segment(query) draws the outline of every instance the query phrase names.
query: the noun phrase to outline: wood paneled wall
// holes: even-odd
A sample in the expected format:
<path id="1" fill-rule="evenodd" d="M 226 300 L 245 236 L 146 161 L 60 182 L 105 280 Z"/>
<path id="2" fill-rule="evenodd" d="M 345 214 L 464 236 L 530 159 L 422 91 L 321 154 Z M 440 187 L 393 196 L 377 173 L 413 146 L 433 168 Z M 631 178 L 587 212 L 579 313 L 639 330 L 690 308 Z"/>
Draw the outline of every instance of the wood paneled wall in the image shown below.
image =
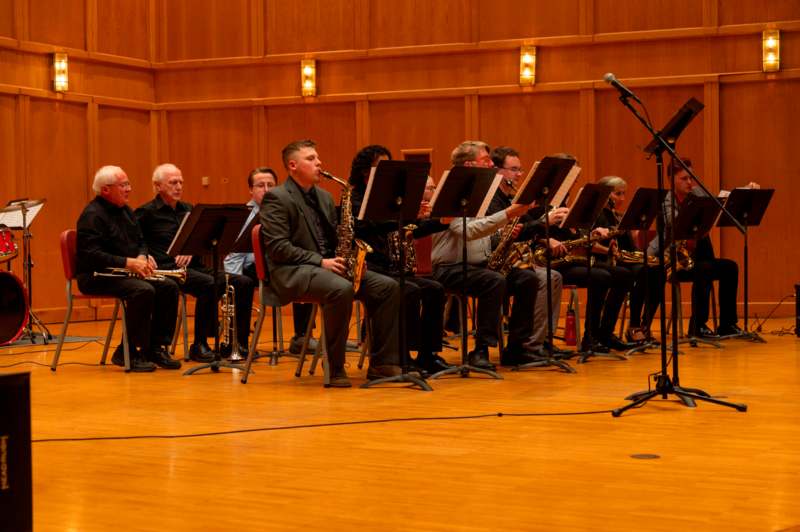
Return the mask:
<path id="1" fill-rule="evenodd" d="M 653 165 L 640 151 L 649 138 L 617 100 L 617 93 L 600 80 L 605 72 L 615 72 L 646 102 L 654 125 L 662 124 L 691 95 L 707 106 L 678 142 L 712 190 L 755 180 L 778 190 L 762 227 L 751 231 L 753 309 L 762 314 L 800 281 L 800 250 L 793 244 L 800 225 L 791 210 L 799 191 L 800 174 L 789 152 L 800 131 L 800 2 L 789 0 L 655 0 L 441 0 L 310 0 L 301 4 L 271 0 L 0 0 L 0 202 L 22 196 L 47 198 L 47 205 L 34 226 L 34 307 L 48 321 L 60 318 L 64 304 L 57 234 L 73 222 L 91 196 L 90 177 L 104 163 L 125 167 L 133 183 L 132 204 L 137 205 L 152 197 L 150 175 L 156 163 L 170 161 L 184 169 L 187 200 L 194 202 L 245 201 L 245 175 L 251 167 L 264 164 L 280 170 L 280 148 L 299 136 L 315 138 L 327 169 L 346 178 L 354 151 L 369 143 L 386 144 L 398 157 L 402 149 L 431 149 L 435 177 L 448 167 L 451 148 L 467 137 L 520 148 L 526 166 L 547 153 L 566 151 L 579 157 L 583 182 L 613 173 L 627 178 L 631 189 L 653 183 Z M 769 25 L 782 29 L 782 72 L 769 75 L 760 73 L 760 32 Z M 518 46 L 525 43 L 538 45 L 537 85 L 531 89 L 517 86 Z M 64 49 L 70 56 L 70 92 L 62 96 L 50 91 L 50 53 Z M 318 97 L 299 97 L 299 59 L 318 59 Z M 729 230 L 713 233 L 720 255 L 740 258 L 741 236 Z M 97 308 L 83 307 L 79 314 L 87 319 L 99 314 Z M 777 314 L 791 313 L 788 303 Z"/>

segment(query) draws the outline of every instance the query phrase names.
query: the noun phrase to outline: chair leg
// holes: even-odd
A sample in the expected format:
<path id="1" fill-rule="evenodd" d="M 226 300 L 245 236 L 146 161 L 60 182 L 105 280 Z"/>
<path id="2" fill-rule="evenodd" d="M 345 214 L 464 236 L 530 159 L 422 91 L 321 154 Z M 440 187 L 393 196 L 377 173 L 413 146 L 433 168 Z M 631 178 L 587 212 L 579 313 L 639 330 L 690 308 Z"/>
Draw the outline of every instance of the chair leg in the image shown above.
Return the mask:
<path id="1" fill-rule="evenodd" d="M 61 334 L 58 339 L 58 343 L 51 365 L 51 371 L 56 371 L 60 355 L 66 335 L 71 315 L 73 303 L 71 288 L 71 281 L 67 281 L 66 289 L 67 295 L 67 308 Z"/>
<path id="2" fill-rule="evenodd" d="M 367 338 L 360 338 L 360 314 L 359 310 L 361 303 L 356 301 L 356 326 L 358 330 L 359 338 L 359 342 L 361 347 L 359 360 L 357 364 L 357 369 L 362 369 L 370 348 L 368 340 L 369 340 L 369 331 L 370 325 L 368 320 L 365 315 L 367 331 L 368 331 Z"/>
<path id="3" fill-rule="evenodd" d="M 266 305 L 264 301 L 261 287 L 259 288 L 260 296 L 260 306 L 261 308 L 259 314 L 253 333 L 249 350 L 251 353 L 255 353 L 260 336 L 263 324 L 266 314 Z M 248 357 L 248 364 L 252 357 L 250 354 Z M 274 306 L 273 308 L 273 320 L 274 318 Z M 246 373 L 246 375 L 249 371 L 249 366 Z"/>
<path id="4" fill-rule="evenodd" d="M 115 304 L 110 321 L 109 326 L 107 333 L 103 351 L 101 357 L 100 364 L 105 366 L 108 352 L 111 343 L 112 337 L 116 322 L 119 312 L 120 304 L 120 300 L 116 300 Z M 124 319 L 124 306 L 123 308 L 123 321 Z M 123 335 L 125 330 L 123 327 Z M 124 343 L 124 337 L 123 340 Z"/>
<path id="5" fill-rule="evenodd" d="M 305 361 L 306 352 L 313 329 L 313 327 L 316 317 L 318 305 L 314 304 L 312 307 L 312 312 L 307 326 L 298 360 L 298 364 L 296 368 L 295 375 L 296 377 L 300 377 L 302 373 L 302 369 Z M 323 343 L 321 339 L 319 343 Z"/>
<path id="6" fill-rule="evenodd" d="M 625 340 L 624 333 L 625 323 L 627 316 L 629 298 L 630 297 L 626 296 L 623 303 L 621 314 L 622 314 L 619 325 L 619 338 Z"/>
<path id="7" fill-rule="evenodd" d="M 571 292 L 572 304 L 575 314 L 575 329 L 576 345 L 579 350 L 582 342 L 581 330 L 580 307 L 579 295 L 577 288 L 573 288 Z"/>
<path id="8" fill-rule="evenodd" d="M 711 300 L 712 316 L 712 320 L 715 332 L 719 326 L 718 324 L 717 307 L 717 303 L 716 294 L 712 283 L 711 295 L 710 296 Z"/>
<path id="9" fill-rule="evenodd" d="M 128 338 L 129 340 L 127 329 L 127 313 L 124 301 L 123 301 L 121 306 L 122 308 L 122 340 L 124 356 L 125 368 L 125 372 L 131 372 L 131 363 L 130 348 Z"/>

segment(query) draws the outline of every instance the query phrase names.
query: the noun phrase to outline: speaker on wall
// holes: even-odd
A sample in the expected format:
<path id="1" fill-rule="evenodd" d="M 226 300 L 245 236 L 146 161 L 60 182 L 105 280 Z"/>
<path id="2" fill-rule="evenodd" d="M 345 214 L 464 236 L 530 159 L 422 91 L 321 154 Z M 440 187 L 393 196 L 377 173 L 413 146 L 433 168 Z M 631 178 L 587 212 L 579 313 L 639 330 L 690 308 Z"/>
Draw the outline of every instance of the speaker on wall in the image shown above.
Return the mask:
<path id="1" fill-rule="evenodd" d="M 32 469 L 31 446 L 30 393 L 29 373 L 0 374 L 0 531 L 29 531 L 33 529 L 32 512 Z"/>

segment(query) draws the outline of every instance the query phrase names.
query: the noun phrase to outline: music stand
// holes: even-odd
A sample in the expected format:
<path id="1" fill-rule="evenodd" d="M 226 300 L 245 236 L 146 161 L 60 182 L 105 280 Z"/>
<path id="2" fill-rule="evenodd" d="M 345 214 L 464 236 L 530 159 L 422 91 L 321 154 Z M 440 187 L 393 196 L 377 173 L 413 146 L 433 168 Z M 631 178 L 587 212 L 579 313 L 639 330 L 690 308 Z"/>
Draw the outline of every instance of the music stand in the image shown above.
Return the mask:
<path id="1" fill-rule="evenodd" d="M 660 318 L 661 324 L 661 373 L 657 376 L 655 390 L 633 394 L 637 398 L 623 407 L 612 410 L 612 416 L 617 417 L 629 409 L 643 404 L 659 394 L 665 399 L 671 394 L 676 395 L 688 406 L 694 406 L 692 399 L 696 398 L 745 412 L 747 408 L 746 404 L 726 402 L 706 396 L 691 395 L 691 389 L 679 387 L 677 382 L 672 382 L 667 372 L 666 333 L 666 298 L 662 297 Z M 692 103 L 695 111 L 690 113 L 684 111 L 691 100 L 677 112 L 685 118 L 680 120 L 675 117 L 669 123 L 683 123 L 677 135 L 674 131 L 668 131 L 666 127 L 660 132 L 655 131 L 649 121 L 638 112 L 623 95 L 619 100 L 648 131 L 659 148 L 653 152 L 656 158 L 656 179 L 659 192 L 663 190 L 663 151 L 667 152 L 695 181 L 708 194 L 708 191 L 697 177 L 679 156 L 673 147 L 678 134 L 702 108 Z M 664 235 L 666 215 L 663 206 L 657 218 L 657 238 L 659 254 L 659 264 L 664 270 Z M 677 361 L 678 356 L 677 345 L 677 306 L 672 304 L 673 336 L 673 360 Z M 675 240 L 673 239 L 670 246 L 671 263 L 675 265 Z M 672 180 L 672 203 L 674 203 L 674 180 Z M 671 206 L 669 216 L 674 218 L 674 206 Z M 737 224 L 738 229 L 743 230 L 741 226 Z M 676 287 L 673 282 L 673 294 Z"/>
<path id="2" fill-rule="evenodd" d="M 639 188 L 635 194 L 617 227 L 621 231 L 647 231 L 651 226 L 666 196 L 666 191 L 649 188 Z M 645 296 L 645 309 L 647 308 L 646 301 L 649 291 L 649 260 L 646 245 L 642 255 L 642 265 L 644 269 L 644 277 L 643 292 Z M 646 341 L 644 343 L 632 348 L 625 353 L 626 357 L 635 353 L 645 351 L 655 343 Z"/>
<path id="3" fill-rule="evenodd" d="M 549 156 L 536 163 L 525 180 L 520 187 L 512 203 L 518 203 L 529 204 L 535 202 L 544 207 L 544 218 L 546 270 L 547 343 L 543 351 L 547 355 L 541 360 L 537 360 L 514 367 L 511 371 L 554 365 L 569 373 L 576 373 L 575 369 L 565 361 L 556 359 L 553 353 L 553 326 L 552 321 L 553 311 L 551 276 L 552 278 L 551 257 L 549 245 L 549 212 L 550 204 L 569 176 L 581 172 L 575 160 Z M 569 186 L 574 183 L 574 178 L 566 185 Z M 565 196 L 566 191 L 560 195 Z"/>
<path id="4" fill-rule="evenodd" d="M 717 224 L 718 227 L 730 227 L 734 225 L 732 217 L 736 219 L 744 228 L 743 236 L 744 280 L 744 333 L 732 337 L 747 339 L 763 343 L 767 342 L 756 331 L 750 332 L 748 325 L 749 273 L 748 228 L 759 225 L 774 193 L 774 189 L 759 189 L 737 188 L 730 192 L 725 205 L 728 212 L 721 215 Z"/>
<path id="5" fill-rule="evenodd" d="M 213 284 L 215 307 L 215 324 L 218 318 L 216 287 L 220 258 L 228 253 L 247 218 L 251 211 L 244 205 L 222 205 L 198 204 L 185 217 L 167 252 L 169 256 L 188 255 L 212 255 Z M 196 366 L 183 373 L 186 377 L 208 367 L 216 373 L 223 367 L 245 370 L 242 365 L 233 364 L 219 357 L 219 328 L 215 325 L 214 330 L 214 348 L 215 358 L 213 362 Z"/>
<path id="6" fill-rule="evenodd" d="M 41 334 L 44 345 L 48 344 L 48 340 L 52 339 L 52 335 L 47 327 L 33 312 L 32 269 L 34 265 L 31 256 L 31 243 L 32 236 L 30 229 L 34 219 L 41 210 L 47 200 L 43 198 L 39 200 L 29 200 L 25 198 L 9 201 L 7 206 L 0 209 L 0 222 L 10 229 L 23 231 L 23 252 L 22 256 L 23 268 L 23 285 L 27 288 L 28 320 L 20 338 L 28 338 L 32 345 L 36 343 L 37 335 Z M 36 333 L 33 329 L 34 325 L 40 329 L 42 333 Z"/>
<path id="7" fill-rule="evenodd" d="M 601 212 L 607 204 L 612 188 L 603 184 L 591 183 L 585 185 L 579 192 L 566 218 L 562 224 L 563 228 L 585 233 L 586 240 L 587 274 L 586 284 L 587 294 L 587 310 L 585 320 L 585 332 L 583 342 L 588 349 L 580 349 L 579 363 L 584 363 L 592 356 L 601 356 L 626 360 L 626 356 L 615 353 L 595 353 L 593 349 L 594 340 L 592 332 L 593 322 L 590 310 L 593 302 L 592 289 L 592 275 L 593 261 L 592 252 L 593 244 L 599 239 L 591 237 L 591 232 Z M 600 319 L 599 315 L 593 318 Z"/>
<path id="8" fill-rule="evenodd" d="M 402 244 L 404 224 L 417 219 L 420 205 L 431 166 L 429 162 L 417 161 L 400 161 L 382 160 L 377 166 L 372 168 L 359 214 L 357 219 L 375 222 L 396 221 L 401 243 L 399 247 L 400 259 L 399 273 L 400 297 L 398 328 L 398 343 L 401 371 L 400 375 L 376 379 L 362 384 L 360 388 L 368 388 L 376 385 L 395 382 L 412 383 L 424 391 L 432 391 L 431 387 L 422 379 L 408 374 L 408 353 L 406 345 L 405 322 L 405 248 Z"/>
<path id="9" fill-rule="evenodd" d="M 690 122 L 702 111 L 704 105 L 692 96 L 671 118 L 659 132 L 659 136 L 666 140 L 667 144 L 674 144 L 677 139 Z M 650 155 L 660 156 L 664 150 L 664 147 L 657 138 L 653 138 L 643 150 Z"/>
<path id="10" fill-rule="evenodd" d="M 494 371 L 473 366 L 469 364 L 467 344 L 468 339 L 467 322 L 467 299 L 466 286 L 468 278 L 467 257 L 467 217 L 479 217 L 484 215 L 500 181 L 501 177 L 494 168 L 456 166 L 442 176 L 431 200 L 431 218 L 461 217 L 462 269 L 462 280 L 460 290 L 462 357 L 461 363 L 433 374 L 428 378 L 433 379 L 443 376 L 458 373 L 465 379 L 472 372 L 485 374 L 497 379 L 503 378 Z"/>

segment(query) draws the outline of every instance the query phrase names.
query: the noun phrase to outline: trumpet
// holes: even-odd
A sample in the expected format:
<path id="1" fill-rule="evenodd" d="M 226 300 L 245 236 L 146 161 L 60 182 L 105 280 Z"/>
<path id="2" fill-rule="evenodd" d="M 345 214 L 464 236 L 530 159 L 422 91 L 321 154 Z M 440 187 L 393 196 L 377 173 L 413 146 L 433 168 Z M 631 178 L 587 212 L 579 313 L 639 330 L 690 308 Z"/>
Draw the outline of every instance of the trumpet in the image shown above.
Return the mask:
<path id="1" fill-rule="evenodd" d="M 145 280 L 158 281 L 162 281 L 171 278 L 182 284 L 186 281 L 187 272 L 185 268 L 181 268 L 170 270 L 153 270 L 151 275 L 144 277 Z M 125 277 L 138 278 L 137 274 L 124 268 L 114 267 L 106 269 L 104 272 L 93 272 L 93 277 L 112 277 L 123 278 Z"/>
<path id="2" fill-rule="evenodd" d="M 219 336 L 220 340 L 220 351 L 226 351 L 230 349 L 229 361 L 240 361 L 246 359 L 241 353 L 239 348 L 236 319 L 235 294 L 235 287 L 229 284 L 229 279 L 230 275 L 226 273 L 225 278 L 226 283 L 225 290 L 220 302 L 221 315 Z"/>

